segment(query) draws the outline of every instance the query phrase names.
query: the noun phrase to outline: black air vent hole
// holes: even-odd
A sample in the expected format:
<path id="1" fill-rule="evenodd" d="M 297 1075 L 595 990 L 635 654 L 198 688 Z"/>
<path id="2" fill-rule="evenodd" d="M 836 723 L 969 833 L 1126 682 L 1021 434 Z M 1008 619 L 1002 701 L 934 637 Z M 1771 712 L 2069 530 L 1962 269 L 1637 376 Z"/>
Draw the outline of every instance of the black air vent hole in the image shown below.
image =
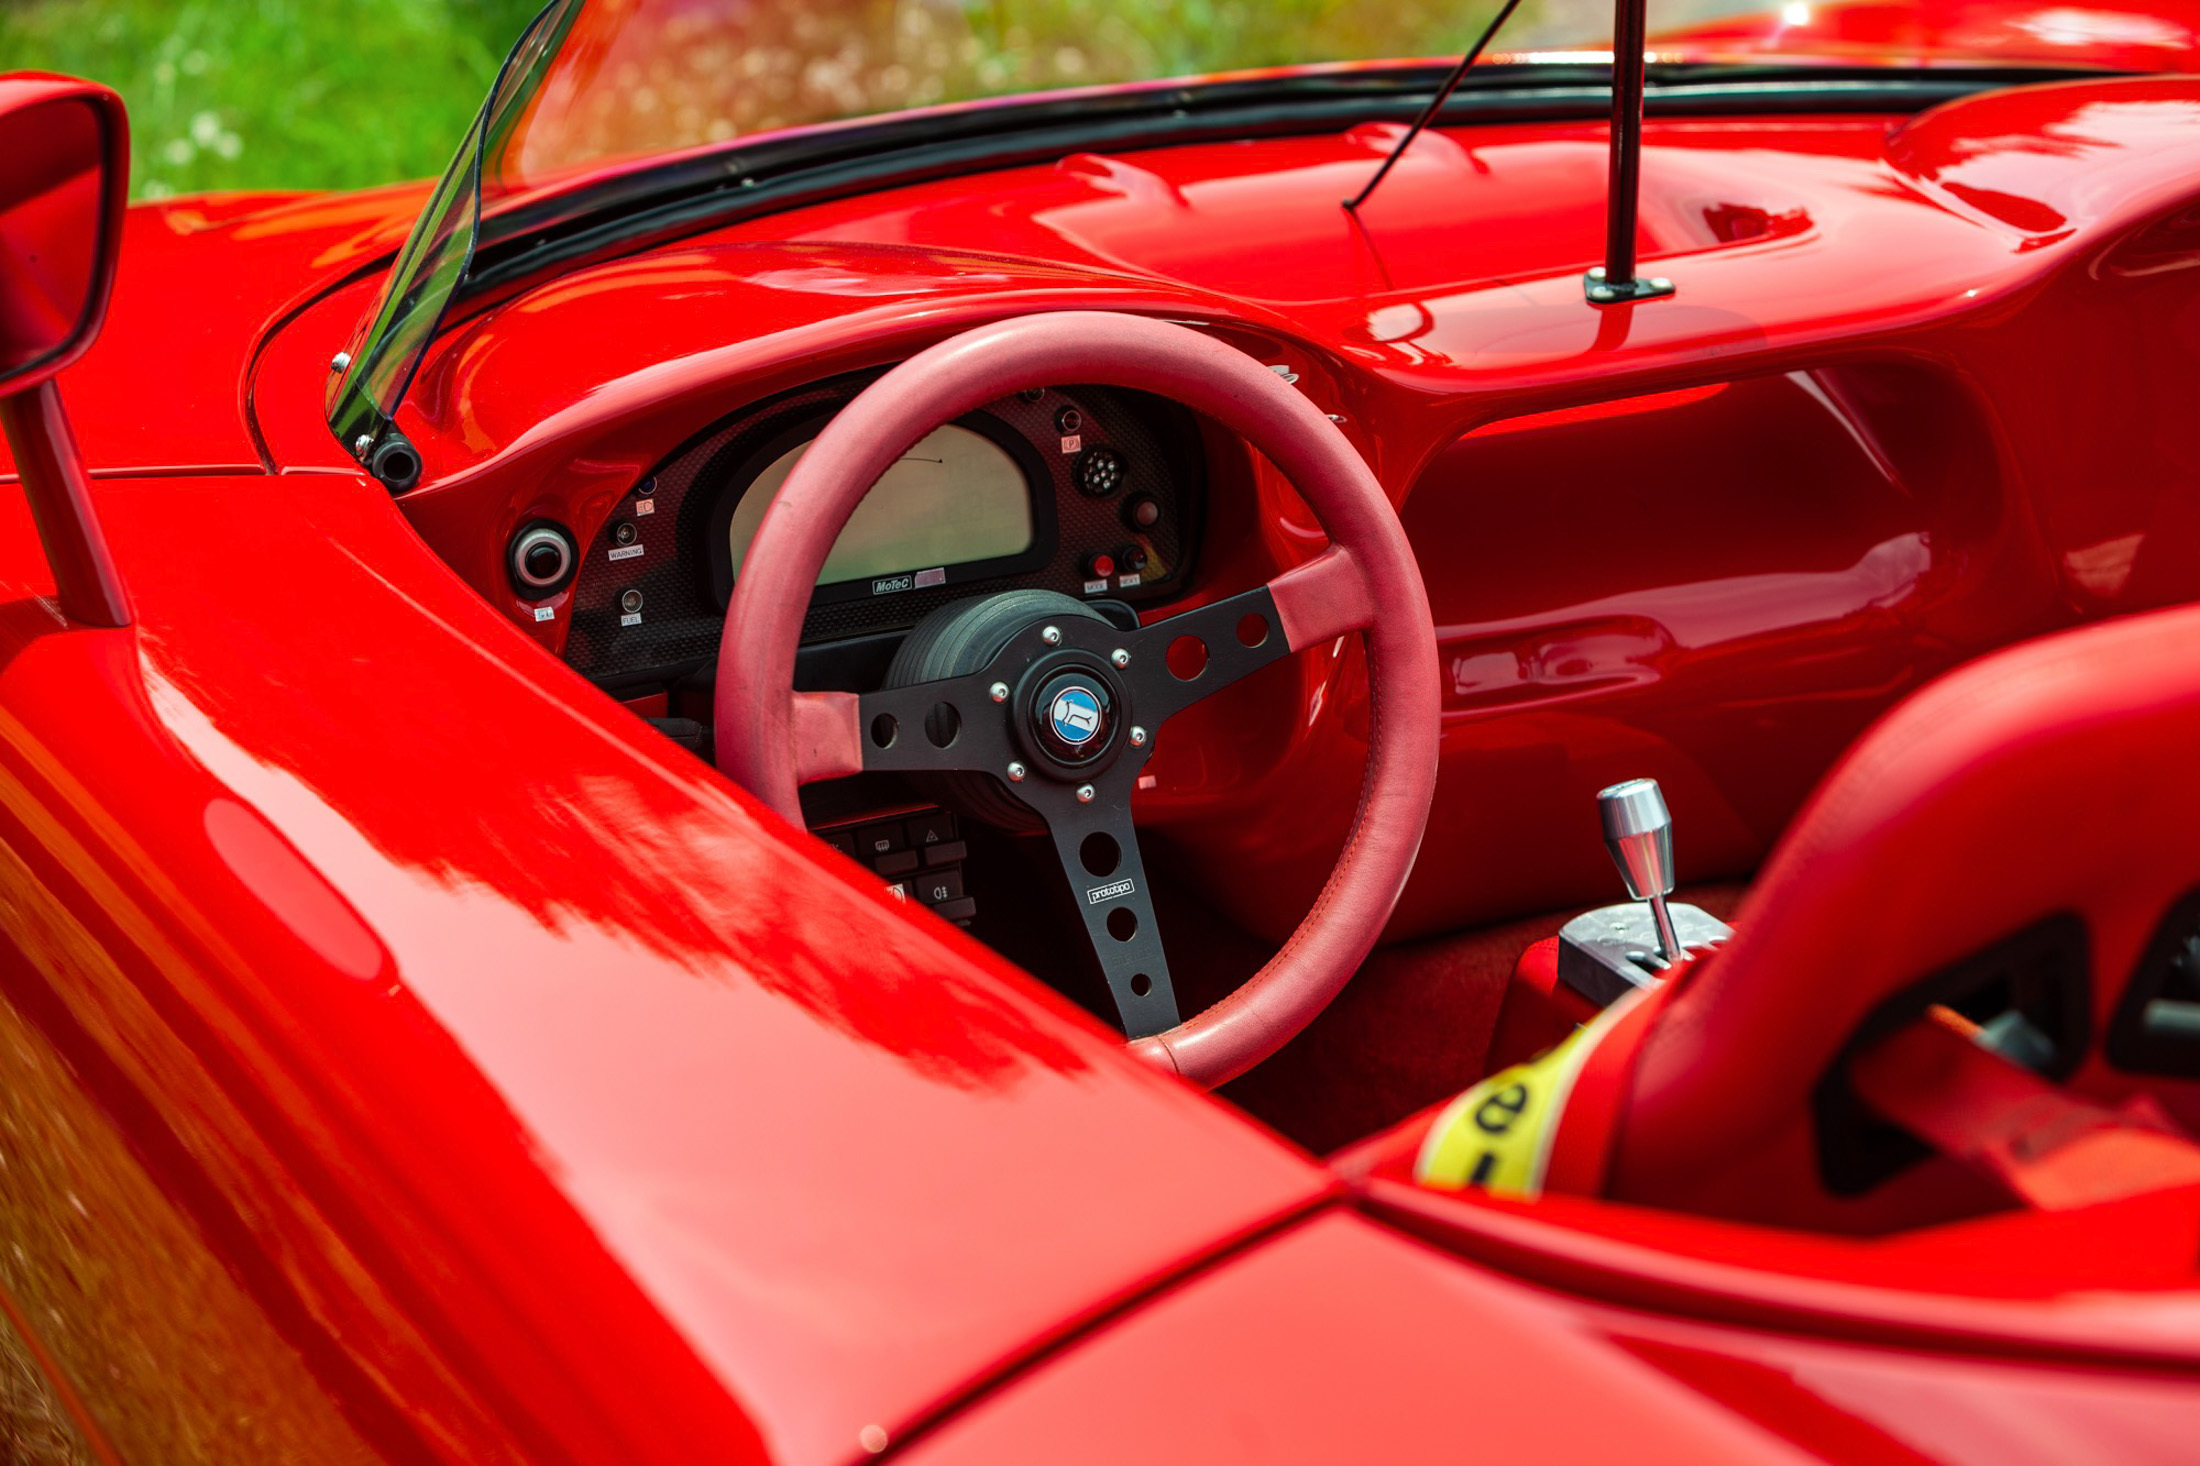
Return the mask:
<path id="1" fill-rule="evenodd" d="M 1095 877 L 1105 877 L 1114 873 L 1121 861 L 1121 846 L 1112 836 L 1104 832 L 1095 832 L 1084 839 L 1080 846 L 1080 860 L 1086 872 Z"/>

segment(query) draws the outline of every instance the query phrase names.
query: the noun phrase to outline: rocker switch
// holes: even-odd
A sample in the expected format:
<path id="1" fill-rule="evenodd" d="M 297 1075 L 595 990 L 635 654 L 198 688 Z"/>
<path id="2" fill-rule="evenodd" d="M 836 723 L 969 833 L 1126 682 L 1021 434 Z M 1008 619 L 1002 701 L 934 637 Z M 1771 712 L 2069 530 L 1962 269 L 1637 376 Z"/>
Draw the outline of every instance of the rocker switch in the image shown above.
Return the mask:
<path id="1" fill-rule="evenodd" d="M 1669 963 L 1679 961 L 1685 953 L 1666 900 L 1675 887 L 1671 818 L 1655 779 L 1635 779 L 1606 788 L 1597 795 L 1606 846 L 1633 900 L 1649 902 L 1661 957 Z"/>

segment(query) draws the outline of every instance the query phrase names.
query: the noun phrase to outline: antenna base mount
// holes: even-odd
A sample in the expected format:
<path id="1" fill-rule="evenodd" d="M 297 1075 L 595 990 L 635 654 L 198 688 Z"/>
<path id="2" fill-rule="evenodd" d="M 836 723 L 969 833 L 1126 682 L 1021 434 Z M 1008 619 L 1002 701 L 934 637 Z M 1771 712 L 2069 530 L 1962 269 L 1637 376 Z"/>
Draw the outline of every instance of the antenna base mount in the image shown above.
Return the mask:
<path id="1" fill-rule="evenodd" d="M 1674 295 L 1675 287 L 1671 280 L 1663 277 L 1635 278 L 1618 282 L 1608 281 L 1606 267 L 1598 266 L 1588 270 L 1584 277 L 1585 296 L 1590 304 L 1601 306 L 1631 303 Z"/>

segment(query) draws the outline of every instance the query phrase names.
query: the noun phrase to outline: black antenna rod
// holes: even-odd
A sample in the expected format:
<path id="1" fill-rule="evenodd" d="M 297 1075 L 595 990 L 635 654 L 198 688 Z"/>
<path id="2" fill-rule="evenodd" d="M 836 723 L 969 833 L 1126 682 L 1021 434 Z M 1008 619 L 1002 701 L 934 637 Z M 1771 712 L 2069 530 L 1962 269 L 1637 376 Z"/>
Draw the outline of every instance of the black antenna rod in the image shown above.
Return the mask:
<path id="1" fill-rule="evenodd" d="M 1665 277 L 1636 278 L 1636 244 L 1647 46 L 1646 0 L 1615 0 L 1606 263 L 1587 272 L 1584 282 L 1587 299 L 1597 306 L 1639 301 L 1672 294 L 1675 286 Z"/>
<path id="2" fill-rule="evenodd" d="M 1500 28 L 1518 6 L 1521 0 L 1507 0 L 1473 45 L 1462 57 L 1433 98 L 1418 116 L 1360 193 L 1343 204 L 1344 209 L 1357 212 L 1388 174 L 1414 139 L 1429 126 Z"/>

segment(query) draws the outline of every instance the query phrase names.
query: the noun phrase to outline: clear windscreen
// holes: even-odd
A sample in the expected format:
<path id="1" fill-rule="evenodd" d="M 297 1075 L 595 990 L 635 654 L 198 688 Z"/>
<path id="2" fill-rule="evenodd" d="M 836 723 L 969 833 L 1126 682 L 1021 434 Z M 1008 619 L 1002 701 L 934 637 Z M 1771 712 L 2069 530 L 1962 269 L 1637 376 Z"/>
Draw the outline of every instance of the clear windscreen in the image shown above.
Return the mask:
<path id="1" fill-rule="evenodd" d="M 555 0 L 532 21 L 505 62 L 481 110 L 408 237 L 377 305 L 355 334 L 344 370 L 331 381 L 326 405 L 335 435 L 361 456 L 381 424 L 391 420 L 428 343 L 471 263 L 482 214 L 486 157 L 500 156 L 514 123 L 524 115 L 583 7 L 584 0 Z"/>

